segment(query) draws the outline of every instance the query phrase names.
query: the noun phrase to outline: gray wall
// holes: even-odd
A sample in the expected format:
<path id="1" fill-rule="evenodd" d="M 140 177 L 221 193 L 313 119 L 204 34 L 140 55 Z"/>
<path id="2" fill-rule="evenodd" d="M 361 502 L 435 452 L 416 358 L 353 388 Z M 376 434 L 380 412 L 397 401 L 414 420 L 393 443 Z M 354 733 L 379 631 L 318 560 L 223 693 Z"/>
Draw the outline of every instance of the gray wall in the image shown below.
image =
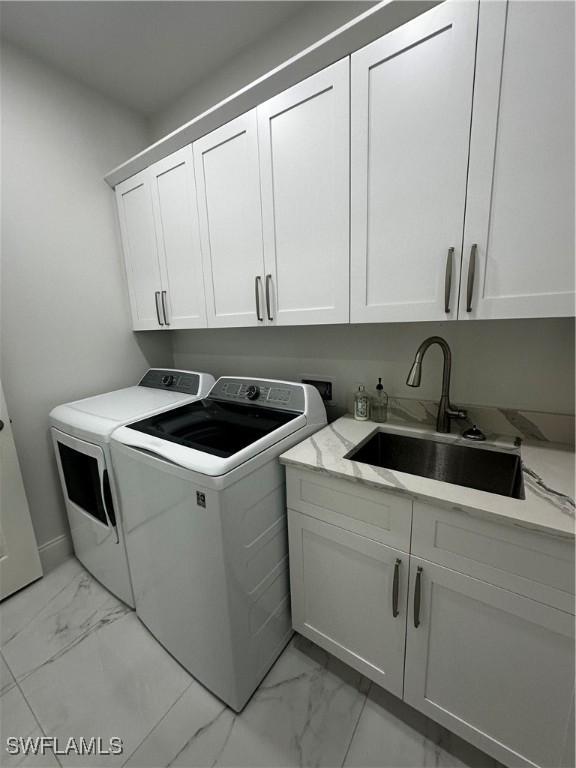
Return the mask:
<path id="1" fill-rule="evenodd" d="M 304 9 L 279 26 L 258 43 L 246 49 L 200 83 L 193 85 L 189 91 L 163 111 L 153 116 L 151 123 L 152 134 L 156 141 L 246 85 L 268 72 L 315 42 L 373 6 L 374 2 L 331 0 L 309 1 Z"/>
<path id="2" fill-rule="evenodd" d="M 2 258 L 0 352 L 1 374 L 38 544 L 42 546 L 67 532 L 67 523 L 48 436 L 48 412 L 56 404 L 133 383 L 149 365 L 170 363 L 170 343 L 156 335 L 131 333 L 121 263 L 113 195 L 102 179 L 106 171 L 147 145 L 146 125 L 131 112 L 106 100 L 3 43 L 2 62 Z"/>
<path id="3" fill-rule="evenodd" d="M 343 409 L 360 382 L 373 389 L 380 375 L 389 395 L 438 400 L 440 391 L 442 356 L 438 347 L 430 349 L 424 362 L 421 387 L 413 390 L 404 384 L 418 344 L 429 335 L 440 334 L 451 344 L 453 354 L 452 398 L 454 403 L 510 407 L 574 414 L 574 322 L 570 319 L 531 320 L 486 321 L 279 328 L 225 329 L 198 331 L 180 331 L 173 333 L 174 362 L 177 367 L 207 370 L 216 376 L 230 374 L 277 378 L 296 379 L 303 374 L 318 374 L 332 377 L 336 384 L 335 401 Z"/>

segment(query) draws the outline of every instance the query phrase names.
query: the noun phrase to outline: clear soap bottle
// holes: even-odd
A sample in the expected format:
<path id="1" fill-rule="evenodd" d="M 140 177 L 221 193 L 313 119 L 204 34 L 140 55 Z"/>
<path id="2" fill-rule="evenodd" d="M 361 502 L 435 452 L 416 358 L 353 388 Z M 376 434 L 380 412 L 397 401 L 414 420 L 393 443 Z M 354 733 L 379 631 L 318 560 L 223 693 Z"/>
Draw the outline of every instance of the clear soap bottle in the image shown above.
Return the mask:
<path id="1" fill-rule="evenodd" d="M 368 420 L 370 416 L 370 399 L 367 393 L 366 393 L 364 385 L 360 385 L 354 397 L 354 418 L 357 420 Z"/>
<path id="2" fill-rule="evenodd" d="M 388 403 L 388 395 L 384 391 L 381 378 L 379 378 L 376 388 L 376 393 L 372 402 L 372 420 L 378 423 L 383 423 L 387 421 Z"/>

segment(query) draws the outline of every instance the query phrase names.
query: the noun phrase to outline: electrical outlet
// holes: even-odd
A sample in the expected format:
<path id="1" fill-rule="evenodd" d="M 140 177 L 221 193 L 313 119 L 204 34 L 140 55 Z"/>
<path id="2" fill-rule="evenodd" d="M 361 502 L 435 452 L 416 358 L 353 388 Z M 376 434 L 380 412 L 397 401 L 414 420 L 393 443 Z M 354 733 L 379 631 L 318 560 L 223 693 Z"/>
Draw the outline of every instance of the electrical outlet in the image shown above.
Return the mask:
<path id="1" fill-rule="evenodd" d="M 301 375 L 300 379 L 302 383 L 314 386 L 319 392 L 326 406 L 327 405 L 333 405 L 334 389 L 333 381 L 324 377 L 305 374 L 307 375 Z"/>

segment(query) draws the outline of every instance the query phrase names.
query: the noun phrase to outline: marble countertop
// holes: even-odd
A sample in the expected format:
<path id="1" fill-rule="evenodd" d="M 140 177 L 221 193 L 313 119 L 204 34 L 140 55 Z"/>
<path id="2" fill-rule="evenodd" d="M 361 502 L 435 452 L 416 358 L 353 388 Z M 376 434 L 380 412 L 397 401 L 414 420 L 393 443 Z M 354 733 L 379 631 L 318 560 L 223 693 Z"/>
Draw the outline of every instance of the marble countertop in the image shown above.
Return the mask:
<path id="1" fill-rule="evenodd" d="M 374 487 L 392 491 L 500 520 L 507 523 L 540 530 L 557 535 L 573 537 L 575 532 L 574 502 L 575 453 L 568 447 L 543 442 L 523 442 L 519 449 L 511 437 L 492 435 L 481 446 L 520 453 L 524 467 L 525 499 L 516 499 L 346 459 L 346 455 L 373 432 L 378 429 L 410 436 L 425 436 L 472 444 L 458 435 L 440 435 L 428 426 L 389 423 L 379 424 L 369 421 L 356 421 L 350 416 L 344 416 L 284 453 L 279 459 L 283 464 L 347 479 Z"/>

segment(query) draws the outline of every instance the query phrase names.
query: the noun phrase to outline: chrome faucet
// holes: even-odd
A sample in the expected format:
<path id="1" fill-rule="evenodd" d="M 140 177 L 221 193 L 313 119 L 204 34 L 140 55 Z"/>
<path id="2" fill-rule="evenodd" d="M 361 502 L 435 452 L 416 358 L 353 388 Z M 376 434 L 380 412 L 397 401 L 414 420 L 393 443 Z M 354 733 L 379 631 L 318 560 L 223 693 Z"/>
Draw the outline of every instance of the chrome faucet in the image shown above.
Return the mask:
<path id="1" fill-rule="evenodd" d="M 465 419 L 468 415 L 464 409 L 455 409 L 451 406 L 449 393 L 450 389 L 451 367 L 451 351 L 449 345 L 441 336 L 431 336 L 422 342 L 417 351 L 414 362 L 410 370 L 406 383 L 411 387 L 419 387 L 421 382 L 422 361 L 427 349 L 433 344 L 437 344 L 442 348 L 444 358 L 443 367 L 442 392 L 438 410 L 436 430 L 442 433 L 450 433 L 451 418 Z"/>

